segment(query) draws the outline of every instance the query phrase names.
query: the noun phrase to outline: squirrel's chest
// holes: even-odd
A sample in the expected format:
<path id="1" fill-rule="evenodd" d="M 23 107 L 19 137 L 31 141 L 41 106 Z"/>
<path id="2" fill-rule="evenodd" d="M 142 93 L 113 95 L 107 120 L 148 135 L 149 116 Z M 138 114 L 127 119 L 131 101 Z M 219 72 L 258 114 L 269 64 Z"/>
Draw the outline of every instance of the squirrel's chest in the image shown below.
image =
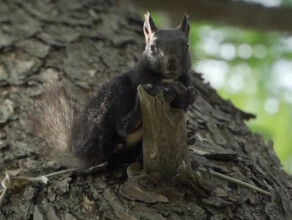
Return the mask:
<path id="1" fill-rule="evenodd" d="M 126 141 L 127 146 L 131 146 L 130 147 L 135 145 L 136 143 L 141 141 L 143 136 L 143 131 L 142 124 L 139 128 L 132 133 L 127 136 Z"/>
<path id="2" fill-rule="evenodd" d="M 172 83 L 176 80 L 174 79 L 163 78 L 162 77 L 161 82 L 168 83 Z"/>
<path id="3" fill-rule="evenodd" d="M 126 142 L 127 146 L 132 147 L 130 146 L 135 146 L 136 143 L 141 141 L 143 137 L 143 132 L 142 123 L 141 116 L 135 119 L 133 123 L 133 128 L 134 128 L 131 133 L 128 134 L 126 138 Z"/>

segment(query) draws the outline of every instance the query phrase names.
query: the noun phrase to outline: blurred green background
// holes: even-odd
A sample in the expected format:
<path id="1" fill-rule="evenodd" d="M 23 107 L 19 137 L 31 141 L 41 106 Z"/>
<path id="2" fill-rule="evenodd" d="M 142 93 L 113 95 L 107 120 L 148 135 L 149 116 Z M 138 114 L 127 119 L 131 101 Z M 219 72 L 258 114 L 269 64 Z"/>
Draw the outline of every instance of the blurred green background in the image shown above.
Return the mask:
<path id="1" fill-rule="evenodd" d="M 255 132 L 261 133 L 267 140 L 271 138 L 274 142 L 274 148 L 286 170 L 291 173 L 292 169 L 292 106 L 292 38 L 281 34 L 238 29 L 239 28 L 224 27 L 201 23 L 191 23 L 192 29 L 190 37 L 192 48 L 194 69 L 204 74 L 204 78 L 216 89 L 223 98 L 230 99 L 237 107 L 246 111 L 256 114 L 257 118 L 248 122 L 249 127 Z"/>
<path id="2" fill-rule="evenodd" d="M 256 114 L 257 118 L 248 122 L 248 126 L 255 132 L 262 134 L 267 140 L 272 139 L 274 143 L 274 148 L 280 159 L 285 170 L 292 174 L 292 62 L 292 36 L 278 32 L 260 31 L 220 25 L 215 23 L 197 22 L 191 20 L 191 25 L 190 42 L 193 61 L 193 69 L 203 74 L 204 79 L 212 85 L 224 99 L 230 99 L 239 109 Z M 170 26 L 170 20 L 166 11 L 152 12 L 152 15 L 157 25 L 161 27 Z M 277 7 L 281 5 L 287 7 L 292 6 L 292 1 L 271 0 L 263 1 L 256 0 L 248 2 L 266 2 L 266 7 Z"/>

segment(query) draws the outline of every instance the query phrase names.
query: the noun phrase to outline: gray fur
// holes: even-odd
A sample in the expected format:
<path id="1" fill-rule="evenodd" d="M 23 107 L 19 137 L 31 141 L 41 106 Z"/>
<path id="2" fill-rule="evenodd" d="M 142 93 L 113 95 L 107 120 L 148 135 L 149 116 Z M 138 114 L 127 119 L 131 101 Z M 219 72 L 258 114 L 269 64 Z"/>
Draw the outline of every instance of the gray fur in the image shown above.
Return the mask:
<path id="1" fill-rule="evenodd" d="M 71 144 L 72 128 L 75 116 L 74 105 L 72 101 L 60 84 L 56 83 L 52 84 L 46 84 L 42 90 L 42 94 L 38 99 L 34 101 L 33 105 L 34 109 L 28 115 L 30 119 L 33 133 L 46 141 L 50 145 L 50 149 L 46 151 L 52 159 L 59 162 L 63 165 L 74 167 L 80 166 L 79 163 L 72 153 Z"/>

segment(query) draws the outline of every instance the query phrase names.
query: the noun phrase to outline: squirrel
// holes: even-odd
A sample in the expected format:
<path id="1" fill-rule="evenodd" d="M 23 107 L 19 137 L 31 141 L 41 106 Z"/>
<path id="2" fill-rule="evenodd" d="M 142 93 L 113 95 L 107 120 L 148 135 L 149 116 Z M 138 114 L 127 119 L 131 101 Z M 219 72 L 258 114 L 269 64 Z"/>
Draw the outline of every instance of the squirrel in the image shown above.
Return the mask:
<path id="1" fill-rule="evenodd" d="M 149 12 L 146 12 L 143 28 L 146 46 L 144 51 L 132 70 L 118 76 L 103 85 L 89 97 L 89 100 L 79 113 L 69 96 L 62 86 L 57 84 L 48 84 L 44 89 L 40 99 L 34 102 L 35 107 L 30 116 L 34 133 L 52 146 L 49 151 L 64 165 L 80 169 L 86 169 L 105 162 L 109 168 L 117 167 L 122 164 L 134 161 L 142 152 L 142 139 L 143 133 L 137 88 L 140 84 L 145 85 L 150 93 L 159 87 L 164 87 L 173 96 L 172 107 L 185 109 L 195 101 L 196 91 L 192 85 L 190 77 L 191 63 L 188 39 L 190 28 L 187 14 L 185 14 L 178 28 L 170 29 L 157 29 Z"/>

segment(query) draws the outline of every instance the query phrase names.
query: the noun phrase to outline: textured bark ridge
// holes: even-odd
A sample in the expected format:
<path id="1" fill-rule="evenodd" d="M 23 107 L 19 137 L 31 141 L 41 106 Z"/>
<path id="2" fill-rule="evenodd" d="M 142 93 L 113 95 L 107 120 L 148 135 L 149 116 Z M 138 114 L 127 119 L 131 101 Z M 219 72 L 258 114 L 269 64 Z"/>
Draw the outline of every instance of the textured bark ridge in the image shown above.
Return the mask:
<path id="1" fill-rule="evenodd" d="M 140 173 L 139 169 L 132 166 L 125 171 L 126 167 L 115 171 L 94 175 L 73 175 L 69 173 L 56 177 L 50 177 L 47 185 L 40 183 L 29 184 L 14 191 L 7 192 L 0 210 L 0 219 L 116 219 L 264 219 L 291 219 L 292 213 L 291 202 L 292 178 L 284 172 L 276 155 L 271 141 L 265 141 L 261 135 L 253 134 L 243 122 L 252 116 L 237 109 L 229 102 L 221 99 L 209 85 L 204 83 L 199 74 L 192 73 L 193 85 L 201 92 L 196 101 L 187 114 L 188 126 L 188 143 L 191 155 L 190 161 L 193 169 L 206 168 L 257 186 L 272 193 L 271 197 L 210 175 L 204 177 L 212 187 L 210 195 L 204 197 L 187 190 L 183 185 L 177 186 L 177 191 L 171 190 L 159 193 L 155 192 L 146 193 L 139 187 L 127 182 L 127 178 L 136 178 L 135 174 Z M 57 0 L 0 0 L 0 179 L 4 178 L 6 173 L 17 176 L 37 176 L 64 169 L 48 158 L 40 156 L 47 145 L 34 137 L 29 131 L 25 113 L 31 105 L 30 99 L 39 95 L 41 85 L 48 81 L 61 81 L 72 96 L 73 100 L 81 105 L 91 91 L 103 82 L 132 67 L 143 50 L 144 41 L 141 16 L 124 1 L 112 0 Z M 157 185 L 161 184 L 154 174 L 147 182 Z"/>

